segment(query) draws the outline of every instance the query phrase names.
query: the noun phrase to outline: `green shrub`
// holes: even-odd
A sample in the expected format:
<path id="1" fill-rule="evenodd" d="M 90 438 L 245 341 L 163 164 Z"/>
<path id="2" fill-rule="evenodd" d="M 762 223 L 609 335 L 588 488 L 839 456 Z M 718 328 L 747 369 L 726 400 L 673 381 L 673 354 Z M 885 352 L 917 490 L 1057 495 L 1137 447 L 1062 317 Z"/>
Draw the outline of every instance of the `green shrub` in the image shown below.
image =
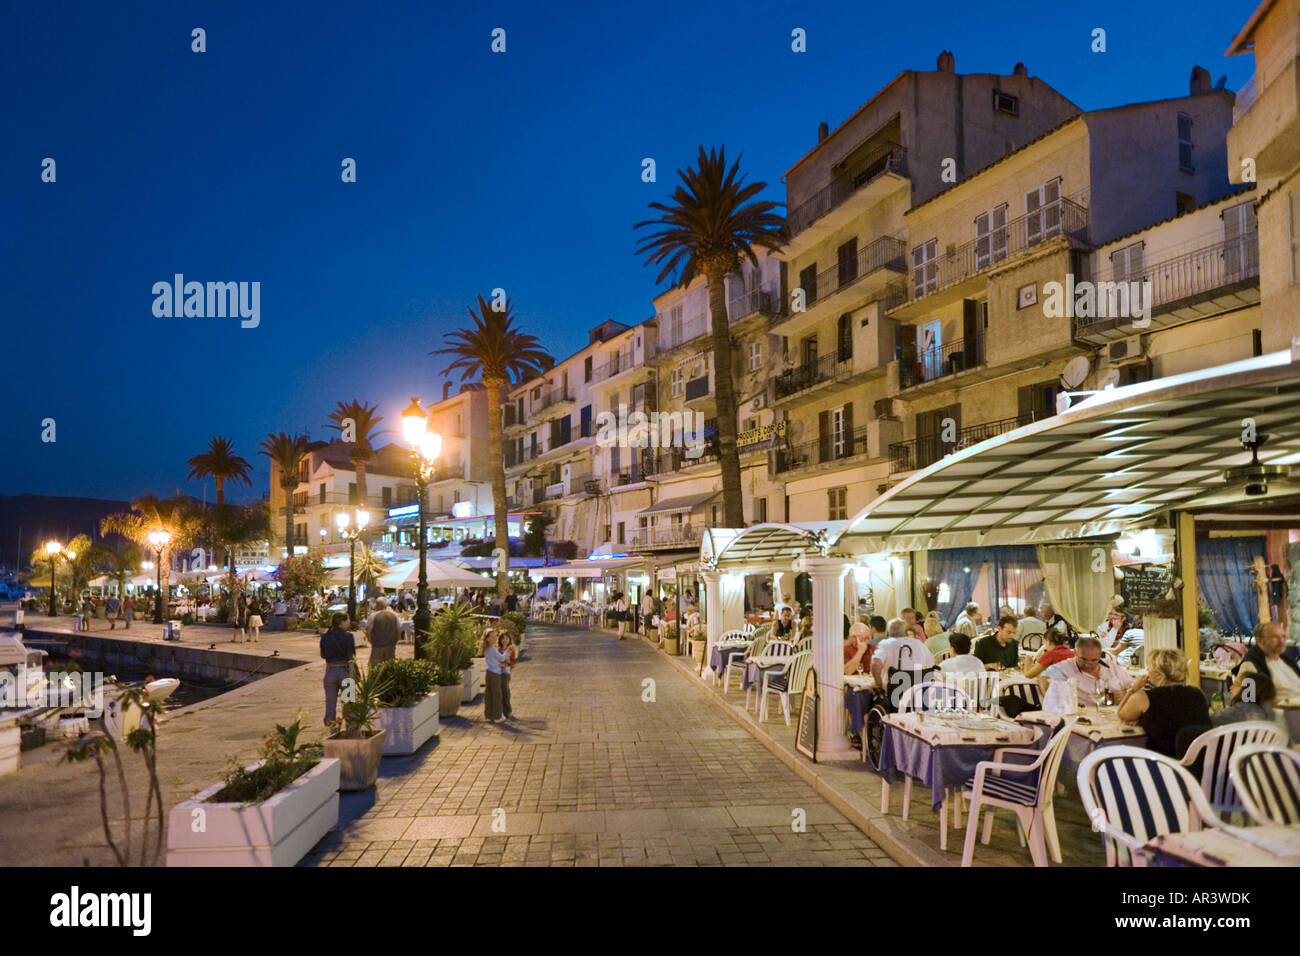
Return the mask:
<path id="1" fill-rule="evenodd" d="M 194 624 L 195 618 L 193 613 L 186 612 L 188 613 L 183 614 L 181 619 L 182 625 L 190 625 Z"/>
<path id="2" fill-rule="evenodd" d="M 503 620 L 513 625 L 512 638 L 518 644 L 527 625 L 527 619 L 525 615 L 519 612 L 506 611 L 502 616 Z"/>
<path id="3" fill-rule="evenodd" d="M 427 660 L 393 659 L 382 663 L 376 668 L 390 681 L 379 698 L 382 707 L 410 707 L 432 691 L 437 685 L 437 677 L 433 663 Z"/>
<path id="4" fill-rule="evenodd" d="M 320 742 L 300 743 L 302 713 L 287 727 L 277 724 L 275 733 L 266 740 L 261 750 L 262 762 L 258 767 L 246 768 L 233 756 L 222 778 L 225 786 L 206 802 L 252 803 L 265 801 L 314 767 L 321 758 Z"/>

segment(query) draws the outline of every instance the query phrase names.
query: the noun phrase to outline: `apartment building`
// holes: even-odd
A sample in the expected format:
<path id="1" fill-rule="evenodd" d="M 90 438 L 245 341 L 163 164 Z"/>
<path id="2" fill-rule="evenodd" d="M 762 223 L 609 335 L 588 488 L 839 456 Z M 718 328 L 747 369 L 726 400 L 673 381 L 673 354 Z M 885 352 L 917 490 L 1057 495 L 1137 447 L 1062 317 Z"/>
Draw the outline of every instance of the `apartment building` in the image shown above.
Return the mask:
<path id="1" fill-rule="evenodd" d="M 1163 367 L 1194 361 L 1188 350 L 1164 335 L 1138 334 L 1122 323 L 1106 332 L 1092 323 L 1099 311 L 1136 307 L 1085 292 L 1099 278 L 1151 279 L 1164 299 L 1158 328 L 1175 327 L 1200 317 L 1195 308 L 1175 309 L 1177 295 L 1199 296 L 1198 282 L 1218 290 L 1220 282 L 1247 281 L 1243 236 L 1254 231 L 1248 205 L 1223 200 L 1232 190 L 1226 176 L 1225 145 L 1234 95 L 1211 88 L 1208 73 L 1195 69 L 1188 96 L 1083 113 L 907 213 L 908 271 L 901 301 L 886 308 L 887 320 L 896 323 L 896 355 L 883 379 L 883 409 L 902 423 L 902 438 L 890 446 L 888 473 L 891 481 L 961 448 L 1054 413 L 1067 364 L 1071 388 L 1087 388 L 1153 374 L 1149 350 L 1154 339 Z M 1192 218 L 1159 234 L 1170 247 L 1146 252 L 1140 231 L 1178 214 Z M 1171 277 L 1180 266 L 1190 270 L 1214 262 L 1218 276 Z M 1227 216 L 1216 239 L 1209 228 L 1218 214 Z M 1147 263 L 1161 265 L 1159 281 Z M 1221 303 L 1224 311 L 1249 302 Z"/>
<path id="2" fill-rule="evenodd" d="M 1228 138 L 1228 172 L 1234 182 L 1257 181 L 1260 248 L 1261 333 L 1265 352 L 1287 348 L 1300 333 L 1300 0 L 1266 0 L 1259 5 L 1228 48 L 1228 55 L 1254 54 L 1255 76 L 1238 94 Z"/>
<path id="3" fill-rule="evenodd" d="M 778 256 L 788 265 L 790 291 L 784 314 L 772 330 L 784 339 L 783 362 L 772 379 L 769 398 L 784 429 L 783 442 L 771 454 L 771 474 L 785 483 L 791 520 L 845 519 L 877 494 L 890 444 L 902 439 L 901 424 L 888 404 L 883 377 L 896 349 L 896 323 L 885 313 L 905 297 L 901 285 L 908 268 L 908 210 L 1078 114 L 1079 108 L 1019 64 L 1009 75 L 957 74 L 951 53 L 943 53 L 935 71 L 904 71 L 832 132 L 821 124 L 818 144 L 786 173 L 791 240 Z"/>

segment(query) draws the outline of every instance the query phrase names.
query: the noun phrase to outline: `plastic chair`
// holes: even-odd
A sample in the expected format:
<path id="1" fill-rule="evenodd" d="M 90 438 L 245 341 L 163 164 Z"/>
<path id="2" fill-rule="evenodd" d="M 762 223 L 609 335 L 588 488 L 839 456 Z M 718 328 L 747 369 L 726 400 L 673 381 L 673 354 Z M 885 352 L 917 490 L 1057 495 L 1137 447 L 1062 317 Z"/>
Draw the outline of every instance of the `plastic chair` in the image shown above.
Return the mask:
<path id="1" fill-rule="evenodd" d="M 1262 721 L 1251 721 L 1228 724 L 1206 731 L 1192 741 L 1181 761 L 1190 771 L 1199 761 L 1202 793 L 1216 813 L 1244 812 L 1245 808 L 1239 798 L 1229 771 L 1230 761 L 1235 751 L 1241 746 L 1285 746 L 1289 740 L 1286 733 L 1278 724 Z"/>
<path id="2" fill-rule="evenodd" d="M 1043 632 L 1028 632 L 1020 640 L 1019 644 L 1021 649 L 1031 651 L 1036 651 L 1042 647 L 1043 643 Z"/>
<path id="3" fill-rule="evenodd" d="M 994 807 L 1008 809 L 1015 813 L 1019 829 L 1028 842 L 1034 866 L 1047 866 L 1049 852 L 1053 862 L 1060 864 L 1062 860 L 1054 813 L 1054 798 L 1058 773 L 1076 718 L 1066 720 L 1041 750 L 1026 748 L 1000 748 L 994 751 L 994 760 L 978 762 L 974 777 L 963 786 L 963 792 L 971 801 L 962 861 L 962 866 L 971 866 L 981 809 L 987 807 L 982 843 L 986 845 L 990 842 Z M 1001 759 L 1006 753 L 1035 758 L 1029 763 L 1004 763 Z"/>
<path id="4" fill-rule="evenodd" d="M 780 659 L 793 657 L 795 652 L 793 643 L 787 640 L 768 641 L 760 653 L 752 653 L 753 658 L 760 656 L 771 659 Z M 749 710 L 750 694 L 755 693 L 757 700 L 756 708 L 761 710 L 762 684 L 764 673 L 759 673 L 759 680 L 746 691 L 746 709 Z M 749 655 L 746 661 L 746 668 L 749 662 Z"/>
<path id="5" fill-rule="evenodd" d="M 763 674 L 759 720 L 764 722 L 767 718 L 768 694 L 774 693 L 778 695 L 786 725 L 790 725 L 790 701 L 792 694 L 802 694 L 806 677 L 812 663 L 812 650 L 795 653 L 780 671 L 770 671 Z"/>
<path id="6" fill-rule="evenodd" d="M 1247 745 L 1236 748 L 1229 763 L 1229 775 L 1244 810 L 1259 825 L 1279 825 L 1294 826 L 1300 823 L 1300 754 L 1280 745 Z"/>
<path id="7" fill-rule="evenodd" d="M 973 701 L 966 691 L 959 687 L 944 681 L 931 681 L 914 685 L 903 694 L 898 707 L 898 713 L 923 712 L 943 708 L 971 711 L 975 709 Z"/>
<path id="8" fill-rule="evenodd" d="M 1096 831 L 1103 834 L 1108 866 L 1146 866 L 1145 857 L 1134 853 L 1157 836 L 1172 833 L 1197 832 L 1205 827 L 1225 827 L 1205 798 L 1196 779 L 1174 759 L 1147 749 L 1123 745 L 1096 749 L 1079 764 L 1077 777 L 1082 804 Z"/>

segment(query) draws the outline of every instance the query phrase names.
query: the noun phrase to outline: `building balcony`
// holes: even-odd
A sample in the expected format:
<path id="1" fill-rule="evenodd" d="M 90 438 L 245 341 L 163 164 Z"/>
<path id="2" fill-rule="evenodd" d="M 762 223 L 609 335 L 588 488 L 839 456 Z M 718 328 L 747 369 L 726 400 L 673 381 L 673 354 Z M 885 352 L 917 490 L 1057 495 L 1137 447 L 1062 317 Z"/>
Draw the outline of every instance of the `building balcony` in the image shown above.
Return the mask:
<path id="1" fill-rule="evenodd" d="M 556 387 L 543 391 L 538 400 L 532 402 L 533 422 L 549 419 L 572 409 L 575 399 L 572 388 L 567 390 L 560 387 Z"/>
<path id="2" fill-rule="evenodd" d="M 889 446 L 890 475 L 922 469 L 953 453 L 1031 423 L 1037 419 L 1034 415 L 999 420 L 966 427 L 959 430 L 954 442 L 944 442 L 940 436 L 921 436 L 905 441 L 893 443 Z"/>
<path id="3" fill-rule="evenodd" d="M 711 376 L 706 374 L 686 381 L 684 387 L 684 401 L 689 403 L 710 398 L 712 393 L 711 388 Z"/>
<path id="4" fill-rule="evenodd" d="M 755 315 L 777 317 L 781 312 L 778 294 L 761 288 L 746 291 L 730 299 L 728 303 L 728 316 L 730 322 L 735 323 Z"/>
<path id="5" fill-rule="evenodd" d="M 1284 177 L 1300 163 L 1300 57 L 1293 57 L 1281 72 L 1262 90 L 1257 88 L 1258 76 L 1239 94 L 1234 112 L 1234 123 L 1227 133 L 1228 169 L 1231 181 L 1242 182 L 1242 159 L 1253 159 L 1256 181 Z"/>
<path id="6" fill-rule="evenodd" d="M 839 436 L 828 435 L 823 439 L 815 439 L 775 450 L 772 456 L 772 474 L 777 475 L 786 475 L 790 473 L 845 462 L 850 459 L 869 454 L 871 432 L 867 426 Z"/>
<path id="7" fill-rule="evenodd" d="M 810 288 L 804 288 L 804 310 L 784 316 L 773 330 L 776 334 L 791 335 L 831 314 L 847 311 L 856 302 L 877 298 L 901 275 L 906 273 L 906 244 L 904 240 L 890 236 L 882 236 L 869 243 L 854 256 L 843 260 L 816 274 Z"/>
<path id="8" fill-rule="evenodd" d="M 636 373 L 649 374 L 652 370 L 650 366 L 643 362 L 639 363 L 635 362 L 631 353 L 619 353 L 593 366 L 592 384 L 603 387 L 614 383 L 630 380 L 636 377 Z"/>
<path id="9" fill-rule="evenodd" d="M 986 273 L 1009 262 L 1019 256 L 1036 251 L 1052 240 L 1061 239 L 1087 244 L 1088 210 L 1079 200 L 1064 197 L 1048 203 L 1034 212 L 1010 221 L 1006 225 L 963 244 L 923 265 L 912 264 L 908 300 L 892 309 L 890 313 L 896 319 L 918 318 L 981 290 L 986 282 Z"/>
<path id="10" fill-rule="evenodd" d="M 798 237 L 802 248 L 833 232 L 895 190 L 910 186 L 906 164 L 906 150 L 899 144 L 884 144 L 877 155 L 861 170 L 851 175 L 839 175 L 792 209 L 787 217 L 792 239 Z"/>
<path id="11" fill-rule="evenodd" d="M 907 389 L 973 369 L 985 363 L 984 333 L 930 348 L 916 354 L 914 358 L 907 356 L 899 362 L 899 383 L 901 389 Z"/>
<path id="12" fill-rule="evenodd" d="M 1094 311 L 1100 312 L 1104 302 L 1106 316 L 1073 317 L 1072 322 L 1073 338 L 1080 344 L 1097 347 L 1139 332 L 1148 333 L 1248 307 L 1260 301 L 1258 235 L 1253 233 L 1236 239 L 1217 243 L 1165 260 L 1145 265 L 1141 273 L 1126 276 L 1112 294 L 1112 285 L 1099 281 Z M 1150 322 L 1136 325 L 1127 283 L 1151 283 Z"/>
<path id="13" fill-rule="evenodd" d="M 663 527 L 635 529 L 629 540 L 629 548 L 640 551 L 677 548 L 695 547 L 699 545 L 704 523 L 703 516 L 697 516 L 694 523 L 686 522 Z"/>

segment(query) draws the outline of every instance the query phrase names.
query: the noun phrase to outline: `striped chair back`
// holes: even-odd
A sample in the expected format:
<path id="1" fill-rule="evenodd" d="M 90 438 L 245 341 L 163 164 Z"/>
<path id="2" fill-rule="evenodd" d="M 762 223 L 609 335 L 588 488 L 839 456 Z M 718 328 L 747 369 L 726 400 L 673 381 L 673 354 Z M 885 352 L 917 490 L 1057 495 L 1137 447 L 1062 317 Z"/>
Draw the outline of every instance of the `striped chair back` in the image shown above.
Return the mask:
<path id="1" fill-rule="evenodd" d="M 794 650 L 796 654 L 805 651 L 811 651 L 813 642 L 811 637 L 809 637 L 800 639 L 795 645 Z"/>
<path id="2" fill-rule="evenodd" d="M 1132 852 L 1162 834 L 1200 831 L 1203 821 L 1215 817 L 1194 777 L 1174 759 L 1147 749 L 1123 745 L 1097 749 L 1083 759 L 1078 768 L 1078 783 L 1081 801 L 1094 829 L 1104 834 L 1108 866 L 1144 865 L 1144 860 Z"/>
<path id="3" fill-rule="evenodd" d="M 1201 763 L 1201 787 L 1206 798 L 1217 813 L 1224 814 L 1245 809 L 1238 796 L 1229 769 L 1232 756 L 1239 747 L 1254 745 L 1285 746 L 1288 742 L 1286 733 L 1279 725 L 1264 721 L 1250 721 L 1229 724 L 1206 731 L 1192 741 L 1182 760 L 1183 766 L 1192 767 L 1199 759 Z"/>
<path id="4" fill-rule="evenodd" d="M 999 693 L 999 675 L 995 672 L 941 672 L 937 676 L 940 681 L 959 687 L 971 699 L 971 710 L 996 710 Z"/>
<path id="5" fill-rule="evenodd" d="M 794 646 L 792 642 L 784 640 L 769 641 L 765 647 L 763 652 L 763 656 L 771 658 L 780 658 L 793 656 L 794 652 Z"/>
<path id="6" fill-rule="evenodd" d="M 812 665 L 813 655 L 811 650 L 806 650 L 795 654 L 789 673 L 789 680 L 787 686 L 787 693 L 791 695 L 802 695 L 807 675 Z"/>
<path id="7" fill-rule="evenodd" d="M 761 636 L 765 638 L 770 636 L 771 627 L 771 623 L 765 623 L 754 628 L 751 637 L 756 639 Z"/>
<path id="8" fill-rule="evenodd" d="M 1246 745 L 1238 748 L 1230 760 L 1229 771 L 1239 799 L 1247 814 L 1260 825 L 1300 825 L 1300 754 L 1278 745 Z"/>
<path id="9" fill-rule="evenodd" d="M 1029 705 L 1026 709 L 1035 710 L 1042 710 L 1042 693 L 1039 684 L 1032 680 L 1014 680 L 1001 685 L 1000 691 L 1002 695 L 1017 697 Z"/>
<path id="10" fill-rule="evenodd" d="M 749 632 L 742 629 L 732 629 L 722 633 L 719 638 L 719 643 L 740 643 L 749 640 Z"/>
<path id="11" fill-rule="evenodd" d="M 767 645 L 767 638 L 766 634 L 757 634 L 753 639 L 746 653 L 746 657 L 749 658 L 760 656 L 764 651 Z"/>
<path id="12" fill-rule="evenodd" d="M 746 635 L 752 635 L 756 629 L 756 625 L 747 622 L 743 629 Z"/>
<path id="13" fill-rule="evenodd" d="M 950 683 L 935 681 L 919 683 L 904 693 L 899 703 L 898 713 L 930 711 L 941 708 L 973 710 L 975 704 L 964 690 Z"/>

